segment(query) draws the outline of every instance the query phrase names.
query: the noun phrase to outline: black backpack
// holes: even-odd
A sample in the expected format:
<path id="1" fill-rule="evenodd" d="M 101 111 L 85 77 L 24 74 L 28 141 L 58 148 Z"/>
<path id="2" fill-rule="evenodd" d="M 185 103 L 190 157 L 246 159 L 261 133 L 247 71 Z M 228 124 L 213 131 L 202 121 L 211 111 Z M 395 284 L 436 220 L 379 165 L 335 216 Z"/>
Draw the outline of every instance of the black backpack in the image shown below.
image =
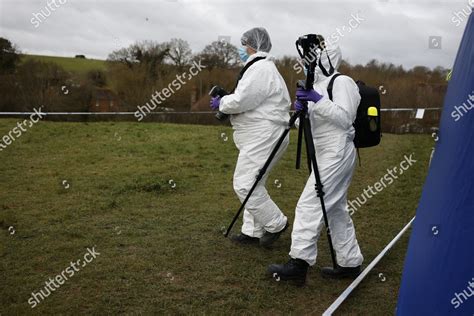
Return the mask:
<path id="1" fill-rule="evenodd" d="M 363 148 L 376 146 L 380 143 L 382 135 L 381 130 L 381 122 L 380 109 L 381 107 L 379 91 L 375 88 L 367 86 L 361 81 L 356 81 L 357 86 L 358 84 L 361 100 L 357 110 L 356 118 L 353 124 L 355 131 L 354 143 L 356 148 Z M 332 101 L 333 97 L 333 86 L 336 78 L 343 74 L 335 74 L 330 81 L 327 89 L 330 100 Z"/>

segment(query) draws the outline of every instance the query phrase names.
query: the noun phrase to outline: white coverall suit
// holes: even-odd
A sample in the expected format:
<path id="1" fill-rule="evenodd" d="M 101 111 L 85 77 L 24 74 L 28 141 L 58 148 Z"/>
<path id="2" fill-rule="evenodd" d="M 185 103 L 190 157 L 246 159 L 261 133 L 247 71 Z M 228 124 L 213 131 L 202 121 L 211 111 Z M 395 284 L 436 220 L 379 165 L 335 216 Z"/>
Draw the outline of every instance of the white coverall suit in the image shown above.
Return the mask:
<path id="1" fill-rule="evenodd" d="M 242 203 L 255 181 L 258 173 L 268 158 L 272 150 L 288 124 L 291 101 L 285 82 L 279 73 L 274 63 L 274 57 L 265 52 L 257 52 L 249 57 L 247 63 L 259 56 L 265 56 L 266 59 L 257 61 L 245 72 L 233 94 L 225 96 L 221 99 L 219 110 L 224 113 L 232 115 L 230 119 L 234 130 L 234 142 L 239 150 L 239 154 L 233 181 L 234 190 Z M 272 168 L 280 159 L 288 146 L 289 136 L 284 141 L 262 180 L 260 181 L 247 203 L 243 218 L 242 233 L 249 236 L 259 238 L 263 236 L 266 231 L 273 233 L 281 231 L 287 223 L 287 218 L 269 196 L 265 186 L 268 175 Z"/>
<path id="2" fill-rule="evenodd" d="M 328 97 L 327 88 L 332 76 L 328 77 L 324 76 L 319 67 L 316 67 L 316 76 L 314 88 L 323 98 L 316 103 L 308 102 L 308 108 L 319 171 L 325 194 L 324 199 L 335 252 L 338 265 L 342 267 L 355 267 L 361 265 L 363 258 L 355 234 L 354 226 L 347 207 L 347 193 L 352 177 L 356 160 L 356 152 L 353 141 L 355 135 L 355 131 L 352 125 L 356 117 L 357 109 L 361 99 L 357 85 L 349 76 L 339 76 L 335 81 L 333 87 L 333 102 Z M 315 176 L 311 173 L 296 208 L 294 225 L 292 233 L 291 257 L 304 260 L 311 265 L 315 265 L 317 254 L 317 241 L 322 229 L 325 225 L 320 201 L 315 189 Z M 329 56 L 335 69 L 339 67 L 342 57 L 339 47 L 328 47 Z M 330 66 L 325 52 L 321 55 L 323 65 L 328 71 Z"/>

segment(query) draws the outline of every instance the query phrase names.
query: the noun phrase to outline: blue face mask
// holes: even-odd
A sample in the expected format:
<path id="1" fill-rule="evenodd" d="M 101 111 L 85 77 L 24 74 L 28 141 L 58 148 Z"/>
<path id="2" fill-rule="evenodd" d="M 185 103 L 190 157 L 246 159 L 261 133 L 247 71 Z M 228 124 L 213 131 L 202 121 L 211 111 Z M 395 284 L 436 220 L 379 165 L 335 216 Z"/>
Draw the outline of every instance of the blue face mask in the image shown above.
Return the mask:
<path id="1" fill-rule="evenodd" d="M 245 47 L 240 47 L 238 50 L 239 55 L 242 61 L 245 62 L 248 60 L 249 56 L 247 52 Z"/>

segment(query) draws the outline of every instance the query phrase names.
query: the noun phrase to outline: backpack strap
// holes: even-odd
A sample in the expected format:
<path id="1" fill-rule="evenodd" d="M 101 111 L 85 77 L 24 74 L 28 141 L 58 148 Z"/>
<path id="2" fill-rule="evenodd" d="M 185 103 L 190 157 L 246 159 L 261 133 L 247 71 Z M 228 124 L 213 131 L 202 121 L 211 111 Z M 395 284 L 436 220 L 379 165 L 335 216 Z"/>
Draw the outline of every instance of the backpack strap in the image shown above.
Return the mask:
<path id="1" fill-rule="evenodd" d="M 319 58 L 319 62 L 318 65 L 321 70 L 326 77 L 328 77 L 333 74 L 335 70 L 333 66 L 327 50 L 325 47 L 325 49 L 326 55 L 329 62 L 330 67 L 329 71 L 323 66 L 322 62 L 322 58 Z"/>
<path id="2" fill-rule="evenodd" d="M 332 78 L 331 78 L 327 88 L 328 95 L 330 100 L 333 101 L 333 88 L 334 82 L 336 78 L 342 75 L 343 74 L 338 73 L 334 75 L 333 74 Z"/>
<path id="3" fill-rule="evenodd" d="M 357 152 L 358 159 L 359 163 L 359 166 L 361 166 L 361 159 L 360 155 L 359 148 L 356 148 Z"/>
<path id="4" fill-rule="evenodd" d="M 233 90 L 231 91 L 235 91 L 239 82 L 242 78 L 245 72 L 255 63 L 261 60 L 266 59 L 266 57 L 262 56 L 260 56 L 255 58 L 249 62 L 243 67 L 238 76 L 237 81 Z"/>
<path id="5" fill-rule="evenodd" d="M 334 82 L 336 78 L 342 75 L 343 74 L 337 73 L 331 78 L 327 88 L 328 95 L 330 100 L 333 101 L 333 88 Z M 361 165 L 361 159 L 360 155 L 359 148 L 357 148 L 357 153 L 359 164 L 360 167 Z M 355 127 L 355 125 L 353 122 L 353 126 Z"/>

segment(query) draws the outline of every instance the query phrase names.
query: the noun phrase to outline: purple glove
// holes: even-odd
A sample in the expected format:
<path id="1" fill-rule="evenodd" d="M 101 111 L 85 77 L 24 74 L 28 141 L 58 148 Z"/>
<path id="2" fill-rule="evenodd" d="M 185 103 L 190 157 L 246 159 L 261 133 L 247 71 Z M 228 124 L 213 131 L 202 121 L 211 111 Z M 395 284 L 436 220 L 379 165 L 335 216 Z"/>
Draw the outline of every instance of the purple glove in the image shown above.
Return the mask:
<path id="1" fill-rule="evenodd" d="M 296 100 L 294 104 L 294 106 L 295 110 L 299 112 L 300 111 L 305 110 L 303 109 L 307 109 L 307 102 L 305 101 Z"/>
<path id="2" fill-rule="evenodd" d="M 219 108 L 220 103 L 221 99 L 222 98 L 218 96 L 216 97 L 212 97 L 210 101 L 210 106 L 212 110 L 218 110 Z"/>
<path id="3" fill-rule="evenodd" d="M 300 88 L 298 88 L 296 94 L 297 99 L 301 101 L 311 101 L 315 103 L 319 101 L 323 97 L 319 93 L 312 89 L 311 90 L 307 90 Z"/>

